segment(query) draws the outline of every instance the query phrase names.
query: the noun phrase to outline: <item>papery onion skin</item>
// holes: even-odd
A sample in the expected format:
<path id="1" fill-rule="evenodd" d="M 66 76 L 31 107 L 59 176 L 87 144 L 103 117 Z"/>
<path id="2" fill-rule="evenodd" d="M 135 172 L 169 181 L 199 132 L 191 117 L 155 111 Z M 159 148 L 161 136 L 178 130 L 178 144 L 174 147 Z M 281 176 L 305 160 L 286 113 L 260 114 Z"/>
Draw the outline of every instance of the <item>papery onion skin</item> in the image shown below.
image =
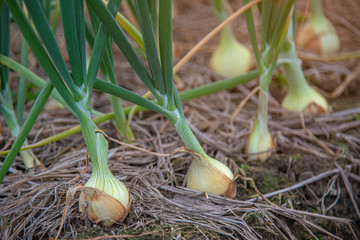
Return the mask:
<path id="1" fill-rule="evenodd" d="M 80 212 L 85 212 L 92 221 L 97 224 L 101 223 L 105 226 L 110 226 L 120 221 L 124 221 L 128 214 L 130 209 L 131 203 L 131 199 L 126 207 L 121 204 L 121 202 L 111 196 L 100 190 L 96 188 L 88 187 L 82 187 L 79 199 L 79 204 Z"/>
<path id="2" fill-rule="evenodd" d="M 296 42 L 298 45 L 305 49 L 320 55 L 326 55 L 336 53 L 340 50 L 340 43 L 339 38 L 335 30 L 335 29 L 331 23 L 327 22 L 328 30 L 317 32 L 315 31 L 313 26 L 311 22 L 307 22 L 302 26 L 297 35 Z"/>
<path id="3" fill-rule="evenodd" d="M 335 53 L 339 51 L 340 47 L 340 41 L 335 29 L 335 28 L 325 15 L 323 9 L 322 4 L 322 0 L 310 0 L 311 11 L 310 18 L 305 24 L 303 24 L 296 35 L 296 43 L 303 48 L 311 51 L 320 55 L 326 55 Z"/>

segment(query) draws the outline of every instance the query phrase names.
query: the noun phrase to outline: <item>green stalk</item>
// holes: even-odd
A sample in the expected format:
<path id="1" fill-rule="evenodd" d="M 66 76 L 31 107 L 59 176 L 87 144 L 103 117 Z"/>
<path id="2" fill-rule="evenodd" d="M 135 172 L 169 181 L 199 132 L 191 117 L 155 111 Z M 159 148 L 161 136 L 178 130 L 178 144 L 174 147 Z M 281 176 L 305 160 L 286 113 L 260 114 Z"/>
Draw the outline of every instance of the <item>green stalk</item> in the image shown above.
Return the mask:
<path id="1" fill-rule="evenodd" d="M 85 56 L 81 53 L 85 52 L 85 45 L 82 41 L 80 32 L 86 30 L 81 28 L 81 25 L 77 26 L 78 18 L 77 9 L 75 9 L 78 4 L 72 4 L 75 3 L 79 3 L 79 0 L 61 0 L 60 3 L 61 12 L 64 30 L 65 41 L 66 43 L 67 51 L 69 55 L 69 61 L 71 66 L 73 78 L 74 83 L 80 88 L 85 78 Z"/>
<path id="2" fill-rule="evenodd" d="M 192 89 L 179 93 L 180 98 L 182 101 L 186 101 L 203 96 L 206 96 L 224 90 L 230 89 L 250 81 L 258 77 L 258 69 L 244 75 L 215 82 L 199 87 Z M 81 131 L 80 125 L 50 137 L 42 140 L 35 144 L 30 147 L 24 147 L 20 150 L 30 149 L 43 146 L 50 143 L 54 142 L 72 135 Z M 108 120 L 113 120 L 115 117 L 114 111 L 100 116 L 93 119 L 94 123 L 97 124 L 104 122 Z M 101 86 L 104 81 L 97 79 L 95 83 L 95 89 L 99 89 L 97 83 Z M 128 107 L 124 109 L 124 114 L 127 115 L 133 107 Z M 139 107 L 135 110 L 138 112 L 149 109 L 144 107 Z M 23 72 L 16 70 L 13 65 L 8 66 L 23 75 Z M 4 151 L 0 152 L 0 156 L 5 155 L 10 151 Z M 121 98 L 123 95 L 115 93 L 113 92 L 114 96 Z M 2 59 L 0 54 L 0 63 L 3 64 Z M 119 87 L 114 85 L 113 87 Z"/>
<path id="3" fill-rule="evenodd" d="M 147 3 L 146 4 L 138 2 L 138 0 L 135 0 L 135 5 L 137 12 L 138 19 L 140 26 L 143 38 L 147 60 L 148 61 L 152 80 L 158 91 L 163 96 L 166 92 L 166 87 L 164 83 L 164 78 L 162 72 L 161 66 L 155 39 L 154 31 L 152 27 L 151 19 L 149 15 L 149 7 Z M 164 100 L 162 97 L 158 100 L 161 105 L 166 105 L 167 103 L 162 101 Z"/>
<path id="4" fill-rule="evenodd" d="M 18 73 L 26 79 L 40 88 L 44 87 L 46 83 L 47 82 L 27 68 L 15 61 L 1 54 L 0 55 L 0 63 Z M 64 101 L 62 97 L 56 89 L 55 88 L 51 95 L 61 104 L 63 105 L 70 111 L 75 115 L 71 107 L 69 107 L 67 103 Z"/>
<path id="5" fill-rule="evenodd" d="M 317 24 L 322 25 L 326 24 L 327 20 L 326 16 L 324 14 L 322 4 L 322 0 L 311 0 L 310 3 L 311 12 L 310 17 L 312 22 L 315 23 L 319 23 Z"/>
<path id="6" fill-rule="evenodd" d="M 84 108 L 79 118 L 80 125 L 83 136 L 88 150 L 91 157 L 91 161 L 93 166 L 98 167 L 100 161 L 103 161 L 103 159 L 99 159 L 98 154 L 99 151 L 102 151 L 101 145 L 102 142 L 106 141 L 102 134 L 100 133 L 95 133 L 95 129 L 97 129 L 98 128 L 91 118 L 91 114 L 90 109 L 86 111 Z M 99 142 L 97 142 L 98 135 L 99 136 L 101 136 Z"/>
<path id="7" fill-rule="evenodd" d="M 269 131 L 268 128 L 267 122 L 268 120 L 268 106 L 269 92 L 262 89 L 260 89 L 259 94 L 259 100 L 258 113 L 256 121 L 258 121 L 259 122 L 255 124 L 259 124 L 260 128 L 259 131 L 264 133 Z"/>
<path id="8" fill-rule="evenodd" d="M 184 143 L 187 148 L 202 155 L 207 156 L 207 155 L 200 144 L 197 139 L 188 125 L 184 116 L 179 116 L 181 115 L 177 113 L 177 117 L 176 122 L 172 122 L 173 125 Z"/>
<path id="9" fill-rule="evenodd" d="M 19 80 L 19 85 L 18 89 L 17 98 L 16 108 L 17 122 L 21 125 L 23 117 L 23 113 L 24 109 L 26 95 L 27 81 L 21 74 Z M 25 39 L 22 36 L 21 55 L 21 64 L 25 67 L 29 66 L 28 65 L 28 46 Z"/>
<path id="10" fill-rule="evenodd" d="M 148 2 L 149 10 L 150 14 L 151 24 L 153 30 L 156 46 L 158 50 L 159 48 L 159 44 L 158 25 L 158 9 L 159 1 L 157 0 L 147 0 Z"/>
<path id="11" fill-rule="evenodd" d="M 222 163 L 206 155 L 205 152 L 186 123 L 180 97 L 177 91 L 172 78 L 172 34 L 171 15 L 171 0 L 163 0 L 159 2 L 159 43 L 160 57 L 158 53 L 154 34 L 151 19 L 151 15 L 147 1 L 135 0 L 135 6 L 142 34 L 150 72 L 150 76 L 144 73 L 144 66 L 131 45 L 123 34 L 122 30 L 114 23 L 114 18 L 111 16 L 102 3 L 95 0 L 87 0 L 88 3 L 96 13 L 123 53 L 139 77 L 148 88 L 154 95 L 157 101 L 156 104 L 150 101 L 126 90 L 120 87 L 116 87 L 111 84 L 104 81 L 96 81 L 94 87 L 118 96 L 124 99 L 140 105 L 149 108 L 162 114 L 171 122 L 188 148 L 193 151 L 194 161 L 189 171 L 188 186 L 193 189 L 219 195 L 220 194 L 225 194 L 233 197 L 235 192 L 233 180 L 234 176 L 228 167 Z"/>
<path id="12" fill-rule="evenodd" d="M 55 35 L 59 24 L 60 14 L 60 1 L 55 1 L 55 7 L 53 15 L 51 20 L 52 30 L 53 35 Z"/>
<path id="13" fill-rule="evenodd" d="M 261 44 L 262 48 L 260 53 L 257 47 L 256 32 L 253 18 L 251 10 L 247 11 L 246 16 L 249 33 L 257 61 L 260 75 L 260 81 L 259 102 L 256 120 L 254 122 L 247 142 L 246 152 L 250 154 L 250 159 L 255 159 L 266 160 L 270 155 L 269 151 L 274 150 L 275 146 L 269 131 L 268 128 L 268 110 L 269 86 L 272 79 L 273 71 L 276 65 L 278 57 L 280 53 L 284 43 L 290 22 L 290 15 L 293 7 L 294 1 L 286 1 L 278 2 L 277 0 L 269 1 L 271 0 L 261 3 L 262 24 L 261 27 Z M 248 0 L 243 0 L 244 4 L 248 3 Z"/>
<path id="14" fill-rule="evenodd" d="M 97 25 L 92 25 L 97 32 L 97 36 L 94 41 L 92 34 L 88 29 L 87 40 L 88 42 L 93 49 L 93 54 L 99 54 L 103 58 L 96 58 L 97 63 L 93 62 L 94 58 L 90 61 L 88 75 L 88 84 L 91 89 L 94 83 L 97 72 L 93 71 L 93 69 L 98 69 L 100 63 L 105 80 L 117 85 L 114 67 L 112 53 L 112 42 L 103 24 Z M 114 124 L 120 135 L 128 139 L 133 139 L 134 136 L 131 130 L 130 126 L 128 126 L 125 114 L 124 115 L 122 104 L 120 99 L 113 96 L 109 96 L 112 107 L 115 115 L 115 119 Z M 92 22 L 98 22 L 95 15 L 91 13 Z M 90 6 L 88 10 L 92 11 Z"/>
<path id="15" fill-rule="evenodd" d="M 211 0 L 212 5 L 213 9 L 213 13 L 214 12 L 217 19 L 218 23 L 220 23 L 226 20 L 228 16 L 224 5 L 223 0 Z M 228 24 L 227 26 L 229 26 Z"/>
<path id="16" fill-rule="evenodd" d="M 125 115 L 121 100 L 118 98 L 110 94 L 109 98 L 114 112 L 114 115 L 115 119 L 114 124 L 116 128 L 120 134 L 120 136 L 122 136 L 129 140 L 130 143 L 133 138 L 134 140 L 134 136 L 130 126 L 127 123 L 126 115 Z M 108 76 L 104 78 L 109 80 L 108 81 L 114 84 L 116 84 L 116 80 L 112 77 Z"/>
<path id="17" fill-rule="evenodd" d="M 17 154 L 20 150 L 26 139 L 31 129 L 42 109 L 51 93 L 53 86 L 51 82 L 47 82 L 40 92 L 30 112 L 21 128 L 18 136 L 13 144 L 0 169 L 0 184 L 8 171 L 15 158 Z"/>
<path id="18" fill-rule="evenodd" d="M 143 52 L 145 55 L 145 49 L 143 41 L 142 36 L 136 28 L 136 27 L 133 26 L 130 21 L 127 20 L 122 14 L 118 12 L 116 15 L 116 20 L 118 23 L 130 36 L 139 46 L 140 48 Z"/>
<path id="19" fill-rule="evenodd" d="M 172 8 L 172 2 L 168 1 L 161 1 L 159 5 L 159 29 L 158 40 L 160 59 L 161 69 L 164 80 L 165 89 L 169 107 L 169 110 L 172 110 L 175 105 L 175 96 L 177 93 L 176 88 L 174 84 L 173 77 L 173 44 L 172 46 L 173 41 L 173 37 L 171 29 L 172 29 L 172 12 L 167 10 Z"/>
<path id="20" fill-rule="evenodd" d="M 3 65 L 0 70 L 1 85 L 0 100 L 0 112 L 2 112 L 5 118 L 7 124 L 13 137 L 17 137 L 19 133 L 20 129 L 20 125 L 22 122 L 22 117 L 25 99 L 26 83 L 26 79 L 20 80 L 20 85 L 18 95 L 22 95 L 22 97 L 18 97 L 19 101 L 20 101 L 17 106 L 21 106 L 18 113 L 21 118 L 17 119 L 14 109 L 13 104 L 12 97 L 9 80 L 9 69 Z M 1 35 L 0 43 L 1 47 L 1 53 L 2 53 L 8 56 L 9 54 L 10 32 L 10 27 L 9 12 L 7 6 L 2 9 L 1 16 L 1 25 L 0 29 Z M 37 164 L 41 164 L 40 162 L 31 151 L 24 151 L 20 153 L 26 170 L 30 169 L 34 167 L 34 160 Z M 27 46 L 25 42 L 22 51 L 25 47 L 26 52 L 22 53 L 22 61 L 27 61 Z M 25 146 L 27 143 L 25 140 Z"/>

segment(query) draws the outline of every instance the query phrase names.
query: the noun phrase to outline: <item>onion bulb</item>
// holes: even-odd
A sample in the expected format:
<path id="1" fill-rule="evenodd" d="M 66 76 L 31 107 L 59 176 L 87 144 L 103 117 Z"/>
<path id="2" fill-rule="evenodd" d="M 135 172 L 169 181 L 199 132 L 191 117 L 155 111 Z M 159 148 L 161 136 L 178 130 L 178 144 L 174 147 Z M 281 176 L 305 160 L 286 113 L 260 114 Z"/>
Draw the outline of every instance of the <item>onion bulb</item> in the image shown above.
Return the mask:
<path id="1" fill-rule="evenodd" d="M 331 23 L 326 17 L 322 11 L 321 0 L 311 0 L 311 12 L 310 21 L 306 22 L 303 26 L 301 26 L 296 36 L 296 43 L 303 48 L 311 51 L 321 55 L 325 55 L 338 52 L 340 48 L 340 41 L 338 36 L 334 27 Z"/>
<path id="2" fill-rule="evenodd" d="M 79 210 L 87 215 L 93 222 L 97 224 L 101 223 L 106 226 L 109 226 L 117 222 L 124 220 L 128 214 L 131 204 L 129 192 L 125 185 L 116 178 L 111 172 L 108 166 L 108 144 L 102 134 L 96 132 L 96 144 L 94 149 L 96 149 L 96 157 L 92 158 L 92 175 L 81 191 L 79 199 Z"/>
<path id="3" fill-rule="evenodd" d="M 110 226 L 117 222 L 122 221 L 126 218 L 130 209 L 131 204 L 130 200 L 126 206 L 126 208 L 122 203 L 122 202 L 110 195 L 96 188 L 88 187 L 82 188 L 79 200 L 80 212 L 86 212 L 87 215 L 94 223 L 99 224 L 100 222 L 105 226 Z M 127 194 L 124 191 L 122 194 L 123 195 Z"/>
<path id="4" fill-rule="evenodd" d="M 304 78 L 304 81 L 298 82 L 295 87 L 294 84 L 289 84 L 289 88 L 287 93 L 285 97 L 282 102 L 282 106 L 289 111 L 298 112 L 317 113 L 326 112 L 329 110 L 329 106 L 325 98 L 308 84 Z"/>
<path id="5" fill-rule="evenodd" d="M 249 155 L 249 159 L 254 160 L 259 160 L 264 161 L 270 157 L 271 153 L 271 151 L 275 151 L 275 143 L 268 129 L 267 124 L 266 122 L 261 121 L 258 119 L 254 121 L 253 120 L 253 125 L 250 133 L 245 151 Z"/>
<path id="6" fill-rule="evenodd" d="M 268 104 L 269 92 L 262 89 L 260 89 L 259 94 L 259 99 L 258 114 L 256 120 L 252 120 L 252 126 L 251 130 L 245 150 L 246 153 L 249 154 L 249 159 L 254 160 L 258 159 L 264 161 L 270 156 L 272 151 L 275 151 L 275 143 L 268 129 Z"/>
<path id="7" fill-rule="evenodd" d="M 179 116 L 174 124 L 173 124 L 187 148 L 191 151 L 191 155 L 193 156 L 193 160 L 187 175 L 187 187 L 194 190 L 216 195 L 226 195 L 230 197 L 234 197 L 236 193 L 236 190 L 234 182 L 235 179 L 233 174 L 229 168 L 224 164 L 217 160 L 208 156 L 189 127 L 183 114 L 180 115 L 177 110 L 173 113 Z"/>
<path id="8" fill-rule="evenodd" d="M 224 164 L 208 156 L 199 154 L 193 154 L 194 158 L 191 166 L 189 170 L 187 181 L 187 187 L 194 190 L 205 192 L 210 194 L 219 195 L 225 195 L 231 198 L 235 197 L 236 193 L 236 189 L 233 180 L 234 180 L 234 176 L 230 169 Z"/>
<path id="9" fill-rule="evenodd" d="M 326 99 L 318 92 L 309 85 L 305 77 L 301 67 L 301 60 L 297 56 L 294 42 L 292 39 L 290 34 L 284 45 L 281 56 L 286 60 L 283 66 L 286 79 L 288 83 L 288 90 L 286 95 L 282 102 L 282 106 L 286 109 L 295 112 L 299 112 L 318 113 L 325 112 L 329 111 L 329 105 Z"/>
<path id="10" fill-rule="evenodd" d="M 221 30 L 220 41 L 211 58 L 210 63 L 212 69 L 219 74 L 223 76 L 228 78 L 238 76 L 248 72 L 251 66 L 251 52 L 244 46 L 238 42 L 234 36 L 231 28 L 231 24 L 229 23 Z M 212 0 L 211 2 L 213 11 L 217 19 L 218 23 L 220 23 L 226 20 L 228 16 L 225 5 L 223 0 Z"/>
<path id="11" fill-rule="evenodd" d="M 221 37 L 220 42 L 218 46 L 212 55 L 210 64 L 212 69 L 219 74 L 223 76 L 228 78 L 238 76 L 245 73 L 249 71 L 251 64 L 251 55 L 250 51 L 236 40 L 231 31 L 230 26 L 226 26 L 221 33 Z"/>

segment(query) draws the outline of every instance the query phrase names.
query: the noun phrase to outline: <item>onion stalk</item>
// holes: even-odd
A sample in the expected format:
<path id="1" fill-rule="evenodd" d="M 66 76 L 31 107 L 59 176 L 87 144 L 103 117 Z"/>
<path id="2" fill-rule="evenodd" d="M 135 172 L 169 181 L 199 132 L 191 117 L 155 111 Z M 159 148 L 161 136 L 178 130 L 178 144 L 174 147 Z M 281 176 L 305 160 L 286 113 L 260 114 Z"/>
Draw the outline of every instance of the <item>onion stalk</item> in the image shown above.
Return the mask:
<path id="1" fill-rule="evenodd" d="M 91 8 L 88 8 L 89 13 L 92 23 L 92 28 L 86 23 L 86 37 L 87 41 L 91 48 L 94 48 L 94 45 L 103 49 L 98 50 L 103 52 L 103 57 L 101 63 L 100 68 L 103 74 L 104 80 L 117 84 L 116 75 L 114 67 L 112 49 L 112 40 L 108 36 L 108 34 L 103 26 L 99 22 L 97 17 L 91 10 Z M 135 138 L 129 124 L 127 124 L 127 119 L 124 113 L 122 104 L 121 99 L 117 98 L 113 96 L 109 96 L 110 103 L 114 112 L 115 119 L 113 123 L 118 132 L 120 136 L 124 138 L 126 142 L 130 142 Z M 106 46 L 95 45 L 95 37 L 93 31 L 95 32 L 97 36 L 104 36 L 104 39 L 106 39 Z"/>
<path id="2" fill-rule="evenodd" d="M 254 160 L 258 159 L 264 161 L 270 156 L 272 151 L 275 151 L 275 141 L 273 140 L 268 128 L 268 123 L 267 125 L 268 118 L 267 114 L 268 112 L 267 105 L 268 101 L 268 97 L 269 91 L 259 91 L 259 101 L 258 114 L 256 119 L 252 121 L 252 125 L 248 140 L 245 151 L 246 153 L 250 154 L 249 157 L 250 159 Z"/>
<path id="3" fill-rule="evenodd" d="M 236 191 L 234 183 L 234 176 L 230 169 L 226 165 L 215 159 L 207 155 L 194 135 L 188 125 L 183 114 L 177 114 L 175 123 L 172 122 L 175 128 L 188 149 L 192 151 L 193 160 L 188 173 L 187 184 L 188 188 L 216 195 L 226 195 L 232 198 L 236 196 Z"/>
<path id="4" fill-rule="evenodd" d="M 138 76 L 155 97 L 156 102 L 152 102 L 121 87 L 102 81 L 96 81 L 95 86 L 96 88 L 162 114 L 170 121 L 177 131 L 188 149 L 194 157 L 188 174 L 187 187 L 200 191 L 218 195 L 224 194 L 233 197 L 236 192 L 234 185 L 234 176 L 229 168 L 222 163 L 208 156 L 205 152 L 187 124 L 184 114 L 181 101 L 173 80 L 172 37 L 171 12 L 172 0 L 166 0 L 159 1 L 159 20 L 155 22 L 151 15 L 151 11 L 147 1 L 139 0 L 134 0 L 134 6 L 137 13 L 139 23 L 144 43 L 147 60 L 149 66 L 150 72 L 146 68 L 140 57 L 112 16 L 107 12 L 105 7 L 100 1 L 94 0 L 87 0 L 88 5 L 92 8 L 106 28 Z"/>
<path id="5" fill-rule="evenodd" d="M 38 1 L 26 0 L 24 1 L 37 31 L 41 37 L 41 41 L 32 28 L 28 20 L 25 16 L 17 1 L 5 0 L 6 4 L 9 8 L 15 21 L 39 63 L 50 79 L 45 85 L 39 97 L 42 104 L 35 103 L 31 113 L 34 108 L 34 115 L 29 121 L 25 121 L 19 135 L 5 160 L 0 172 L 1 181 L 5 172 L 3 167 L 9 168 L 21 145 L 35 121 L 51 91 L 53 85 L 55 88 L 54 97 L 60 100 L 79 120 L 84 139 L 88 150 L 93 167 L 93 172 L 81 195 L 80 211 L 85 211 L 92 220 L 97 223 L 102 222 L 107 226 L 119 220 L 123 220 L 127 215 L 130 204 L 129 192 L 124 185 L 113 176 L 107 165 L 108 153 L 107 141 L 101 133 L 95 133 L 97 127 L 91 118 L 90 99 L 94 83 L 106 45 L 108 35 L 97 35 L 95 41 L 88 70 L 86 69 L 84 4 L 82 0 L 61 0 L 60 4 L 65 40 L 70 62 L 71 72 L 65 63 L 50 27 Z M 120 4 L 120 0 L 111 0 L 108 6 L 113 17 Z M 122 215 L 113 217 L 115 212 Z"/>
<path id="6" fill-rule="evenodd" d="M 6 123 L 10 130 L 12 136 L 16 137 L 19 135 L 25 103 L 26 79 L 21 77 L 19 81 L 18 97 L 17 98 L 18 101 L 16 107 L 17 111 L 15 114 L 12 98 L 13 97 L 11 92 L 9 80 L 9 69 L 3 65 L 0 69 L 0 80 L 1 84 L 0 93 L 0 112 L 4 115 Z M 8 7 L 4 6 L 1 11 L 0 17 L 1 17 L 0 31 L 1 35 L 0 40 L 0 54 L 3 54 L 5 56 L 9 56 L 10 38 L 10 19 Z M 25 170 L 29 170 L 37 166 L 42 166 L 42 164 L 31 150 L 30 150 L 20 152 L 21 157 L 25 167 Z M 22 44 L 21 59 L 23 63 L 27 64 L 27 45 L 24 39 L 22 39 Z M 25 140 L 24 144 L 27 145 L 27 141 Z"/>
<path id="7" fill-rule="evenodd" d="M 101 223 L 106 226 L 110 226 L 119 221 L 123 221 L 128 214 L 131 205 L 131 201 L 128 189 L 111 172 L 108 165 L 108 142 L 101 133 L 95 133 L 94 131 L 97 127 L 92 121 L 82 120 L 80 124 L 84 137 L 92 162 L 92 173 L 90 178 L 81 191 L 79 199 L 79 208 L 81 212 L 86 212 L 87 216 L 96 224 Z M 90 115 L 87 114 L 82 117 L 88 119 Z"/>
<path id="8" fill-rule="evenodd" d="M 284 63 L 283 67 L 285 72 L 285 76 L 287 80 L 288 84 L 288 91 L 285 97 L 282 102 L 282 105 L 285 109 L 296 112 L 304 112 L 315 113 L 326 112 L 329 110 L 329 106 L 326 100 L 323 96 L 310 86 L 306 80 L 303 72 L 301 66 L 301 61 L 297 56 L 295 44 L 293 38 L 293 24 L 291 24 L 289 28 L 288 35 L 287 39 L 282 50 L 281 56 Z"/>
<path id="9" fill-rule="evenodd" d="M 335 53 L 339 51 L 340 47 L 340 41 L 335 29 L 335 28 L 325 15 L 323 11 L 322 4 L 321 0 L 311 0 L 311 7 L 310 20 L 304 23 L 299 30 L 297 34 L 296 39 L 297 44 L 303 48 L 311 51 L 321 55 L 325 55 Z"/>
<path id="10" fill-rule="evenodd" d="M 228 77 L 232 77 L 240 75 L 245 73 L 249 71 L 251 64 L 251 53 L 248 48 L 247 48 L 236 40 L 236 39 L 231 28 L 231 24 L 230 23 L 221 30 L 220 40 L 219 44 L 213 53 L 210 62 L 211 67 L 214 71 L 223 76 Z M 227 13 L 224 4 L 223 0 L 211 0 L 213 11 L 217 19 L 218 23 L 223 22 L 227 17 Z"/>
<path id="11" fill-rule="evenodd" d="M 251 42 L 253 47 L 260 75 L 260 87 L 258 100 L 259 100 L 257 115 L 256 119 L 253 121 L 253 125 L 249 135 L 247 145 L 245 151 L 252 160 L 258 159 L 264 161 L 270 156 L 272 151 L 275 151 L 275 143 L 271 136 L 268 127 L 268 111 L 269 85 L 272 79 L 273 71 L 276 65 L 278 57 L 282 48 L 290 22 L 292 9 L 294 4 L 294 0 L 284 1 L 268 0 L 270 1 L 264 1 L 260 4 L 261 20 L 261 51 L 259 51 L 257 42 L 255 26 L 251 10 L 249 10 L 245 13 Z M 248 0 L 243 0 L 244 4 L 248 3 Z"/>

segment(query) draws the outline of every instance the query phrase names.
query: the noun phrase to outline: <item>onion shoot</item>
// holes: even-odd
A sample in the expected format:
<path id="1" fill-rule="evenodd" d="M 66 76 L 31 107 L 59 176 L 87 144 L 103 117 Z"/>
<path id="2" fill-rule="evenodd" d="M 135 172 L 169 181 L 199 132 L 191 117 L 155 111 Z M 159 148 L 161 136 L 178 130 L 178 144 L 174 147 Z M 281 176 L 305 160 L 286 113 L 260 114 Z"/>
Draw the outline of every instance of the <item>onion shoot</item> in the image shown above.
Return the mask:
<path id="1" fill-rule="evenodd" d="M 272 79 L 273 71 L 276 65 L 278 57 L 282 48 L 290 22 L 291 17 L 291 13 L 293 10 L 294 0 L 284 1 L 268 0 L 270 1 L 264 1 L 260 4 L 261 20 L 261 51 L 259 51 L 256 35 L 256 31 L 252 13 L 250 9 L 245 13 L 250 37 L 260 74 L 260 87 L 258 101 L 258 108 L 256 120 L 253 121 L 253 125 L 249 135 L 247 145 L 245 151 L 250 156 L 249 158 L 254 160 L 257 159 L 264 161 L 270 156 L 271 152 L 275 150 L 275 144 L 268 129 L 268 111 L 269 85 Z M 243 0 L 244 4 L 248 3 L 248 0 Z"/>
<path id="2" fill-rule="evenodd" d="M 129 193 L 125 186 L 113 176 L 107 165 L 108 153 L 108 144 L 102 133 L 94 133 L 97 128 L 91 117 L 90 99 L 94 83 L 106 45 L 108 35 L 100 34 L 96 36 L 88 70 L 86 66 L 84 2 L 81 0 L 64 0 L 60 1 L 61 14 L 67 51 L 69 56 L 71 72 L 68 68 L 61 54 L 49 25 L 38 1 L 24 0 L 32 21 L 41 39 L 37 36 L 17 1 L 7 0 L 5 1 L 15 21 L 39 63 L 50 79 L 44 86 L 39 96 L 40 102 L 36 101 L 30 114 L 32 119 L 27 119 L 21 129 L 18 137 L 4 162 L 4 166 L 9 167 L 26 136 L 30 130 L 51 92 L 54 86 L 67 108 L 76 116 L 80 123 L 81 129 L 93 166 L 93 172 L 81 196 L 80 210 L 85 211 L 92 220 L 97 223 L 102 222 L 107 226 L 126 217 L 130 204 Z M 111 0 L 108 6 L 114 16 L 120 4 L 120 0 Z M 113 215 L 105 215 L 115 212 L 122 213 L 120 217 L 113 218 Z M 119 209 L 105 209 L 110 206 L 109 201 Z M 4 172 L 2 167 L 0 173 L 1 181 Z M 102 197 L 98 196 L 100 192 Z M 102 205 L 104 209 L 100 209 Z"/>
<path id="3" fill-rule="evenodd" d="M 143 39 L 150 71 L 149 73 L 140 57 L 123 32 L 114 20 L 106 11 L 105 7 L 101 2 L 94 0 L 87 0 L 88 3 L 95 12 L 127 59 L 130 64 L 139 77 L 155 97 L 156 103 L 148 100 L 116 85 L 100 81 L 96 81 L 96 88 L 117 96 L 146 108 L 153 110 L 162 114 L 170 121 L 177 131 L 183 141 L 194 157 L 192 165 L 189 170 L 187 187 L 200 191 L 218 195 L 225 194 L 231 197 L 235 195 L 234 176 L 226 165 L 208 156 L 203 149 L 191 130 L 187 123 L 184 115 L 181 101 L 173 80 L 172 37 L 171 12 L 172 0 L 163 0 L 159 2 L 159 20 L 157 21 L 158 26 L 152 26 L 151 15 L 147 1 L 135 0 L 134 5 L 136 10 Z M 158 45 L 155 39 L 159 40 Z M 158 29 L 155 34 L 154 29 Z"/>

